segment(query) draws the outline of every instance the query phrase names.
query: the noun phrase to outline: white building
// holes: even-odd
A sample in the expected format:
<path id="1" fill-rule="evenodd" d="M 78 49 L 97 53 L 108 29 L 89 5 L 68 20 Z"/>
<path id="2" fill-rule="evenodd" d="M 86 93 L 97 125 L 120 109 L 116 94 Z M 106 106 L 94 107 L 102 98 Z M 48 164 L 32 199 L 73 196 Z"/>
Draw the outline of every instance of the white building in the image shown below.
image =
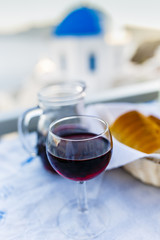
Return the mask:
<path id="1" fill-rule="evenodd" d="M 56 65 L 56 70 L 54 74 L 55 78 L 59 79 L 78 80 L 84 80 L 86 83 L 89 91 L 92 92 L 93 89 L 100 90 L 111 86 L 112 84 L 113 66 L 114 62 L 113 55 L 113 48 L 107 44 L 105 38 L 110 29 L 110 18 L 106 15 L 98 10 L 87 7 L 80 7 L 70 12 L 53 30 L 52 35 L 53 36 L 51 54 L 52 58 Z"/>

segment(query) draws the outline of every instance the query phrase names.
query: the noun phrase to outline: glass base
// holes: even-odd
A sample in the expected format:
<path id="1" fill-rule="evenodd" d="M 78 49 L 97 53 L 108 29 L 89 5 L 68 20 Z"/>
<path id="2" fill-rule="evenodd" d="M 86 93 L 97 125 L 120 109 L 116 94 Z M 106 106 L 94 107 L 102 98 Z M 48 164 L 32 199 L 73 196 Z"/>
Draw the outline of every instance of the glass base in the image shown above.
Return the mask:
<path id="1" fill-rule="evenodd" d="M 62 208 L 59 214 L 58 219 L 58 224 L 62 232 L 66 235 L 71 238 L 80 240 L 84 239 L 92 239 L 98 236 L 104 232 L 108 227 L 109 223 L 109 218 L 108 209 L 105 208 L 103 202 L 102 204 L 96 200 L 91 200 L 88 202 L 88 206 L 89 206 L 87 211 L 82 212 L 78 209 L 77 202 L 73 201 L 68 204 Z"/>

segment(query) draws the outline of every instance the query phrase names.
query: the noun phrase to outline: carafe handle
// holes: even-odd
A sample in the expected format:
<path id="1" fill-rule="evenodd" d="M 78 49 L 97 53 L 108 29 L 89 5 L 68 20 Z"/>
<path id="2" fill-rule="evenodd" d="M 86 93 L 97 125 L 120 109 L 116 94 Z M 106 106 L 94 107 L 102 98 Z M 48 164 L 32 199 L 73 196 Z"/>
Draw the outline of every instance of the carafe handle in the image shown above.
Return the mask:
<path id="1" fill-rule="evenodd" d="M 25 149 L 30 155 L 30 156 L 34 157 L 38 154 L 37 153 L 35 149 L 32 145 L 28 138 L 27 137 L 30 133 L 29 131 L 29 127 L 30 123 L 33 118 L 38 117 L 42 114 L 42 109 L 38 106 L 36 107 L 31 108 L 26 111 L 19 117 L 18 122 L 18 131 L 22 144 Z"/>

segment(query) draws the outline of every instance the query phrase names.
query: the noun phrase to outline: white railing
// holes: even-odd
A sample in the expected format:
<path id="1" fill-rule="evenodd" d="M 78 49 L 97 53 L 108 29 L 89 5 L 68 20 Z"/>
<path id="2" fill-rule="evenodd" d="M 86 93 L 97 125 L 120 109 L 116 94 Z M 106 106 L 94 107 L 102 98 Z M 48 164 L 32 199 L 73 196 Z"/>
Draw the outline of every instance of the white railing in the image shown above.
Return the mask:
<path id="1" fill-rule="evenodd" d="M 86 104 L 106 103 L 109 102 L 142 102 L 151 101 L 159 98 L 160 80 L 160 79 L 149 82 L 145 82 L 127 86 L 119 87 L 105 91 L 101 92 L 97 92 L 96 94 L 89 96 L 86 97 Z M 17 110 L 3 114 L 0 114 L 0 135 L 18 131 L 17 130 L 17 123 L 19 115 L 24 111 L 21 110 Z"/>

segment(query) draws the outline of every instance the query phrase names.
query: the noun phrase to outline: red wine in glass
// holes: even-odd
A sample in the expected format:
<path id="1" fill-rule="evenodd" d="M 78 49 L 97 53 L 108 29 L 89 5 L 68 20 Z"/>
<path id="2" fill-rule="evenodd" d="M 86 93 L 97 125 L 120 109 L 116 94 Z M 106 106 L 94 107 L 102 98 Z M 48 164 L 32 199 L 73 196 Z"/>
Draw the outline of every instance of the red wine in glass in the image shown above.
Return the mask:
<path id="1" fill-rule="evenodd" d="M 91 179 L 95 177 L 101 173 L 106 168 L 109 163 L 111 157 L 112 149 L 109 141 L 103 137 L 102 137 L 89 141 L 83 141 L 79 143 L 79 147 L 77 149 L 77 142 L 72 142 L 72 143 L 62 140 L 57 149 L 56 150 L 55 154 L 48 152 L 47 153 L 49 160 L 54 169 L 61 175 L 72 180 L 79 181 L 83 181 Z M 73 140 L 80 139 L 87 139 L 96 137 L 96 134 L 85 132 L 83 129 L 79 128 L 77 133 L 70 132 L 68 128 L 64 129 L 63 127 L 63 134 L 60 134 L 62 138 Z M 61 151 L 62 148 L 66 148 L 64 152 Z"/>
<path id="2" fill-rule="evenodd" d="M 51 123 L 48 134 L 46 144 L 46 151 L 50 163 L 57 173 L 66 178 L 76 181 L 78 184 L 78 191 L 77 200 L 73 200 L 63 207 L 58 216 L 58 223 L 60 228 L 67 236 L 78 240 L 83 239 L 92 239 L 102 233 L 106 229 L 106 225 L 108 222 L 108 214 L 105 214 L 106 208 L 104 210 L 102 202 L 94 199 L 87 201 L 85 184 L 86 180 L 94 178 L 104 171 L 108 165 L 110 161 L 112 153 L 112 138 L 107 123 L 101 119 L 91 116 L 70 116 Z"/>

